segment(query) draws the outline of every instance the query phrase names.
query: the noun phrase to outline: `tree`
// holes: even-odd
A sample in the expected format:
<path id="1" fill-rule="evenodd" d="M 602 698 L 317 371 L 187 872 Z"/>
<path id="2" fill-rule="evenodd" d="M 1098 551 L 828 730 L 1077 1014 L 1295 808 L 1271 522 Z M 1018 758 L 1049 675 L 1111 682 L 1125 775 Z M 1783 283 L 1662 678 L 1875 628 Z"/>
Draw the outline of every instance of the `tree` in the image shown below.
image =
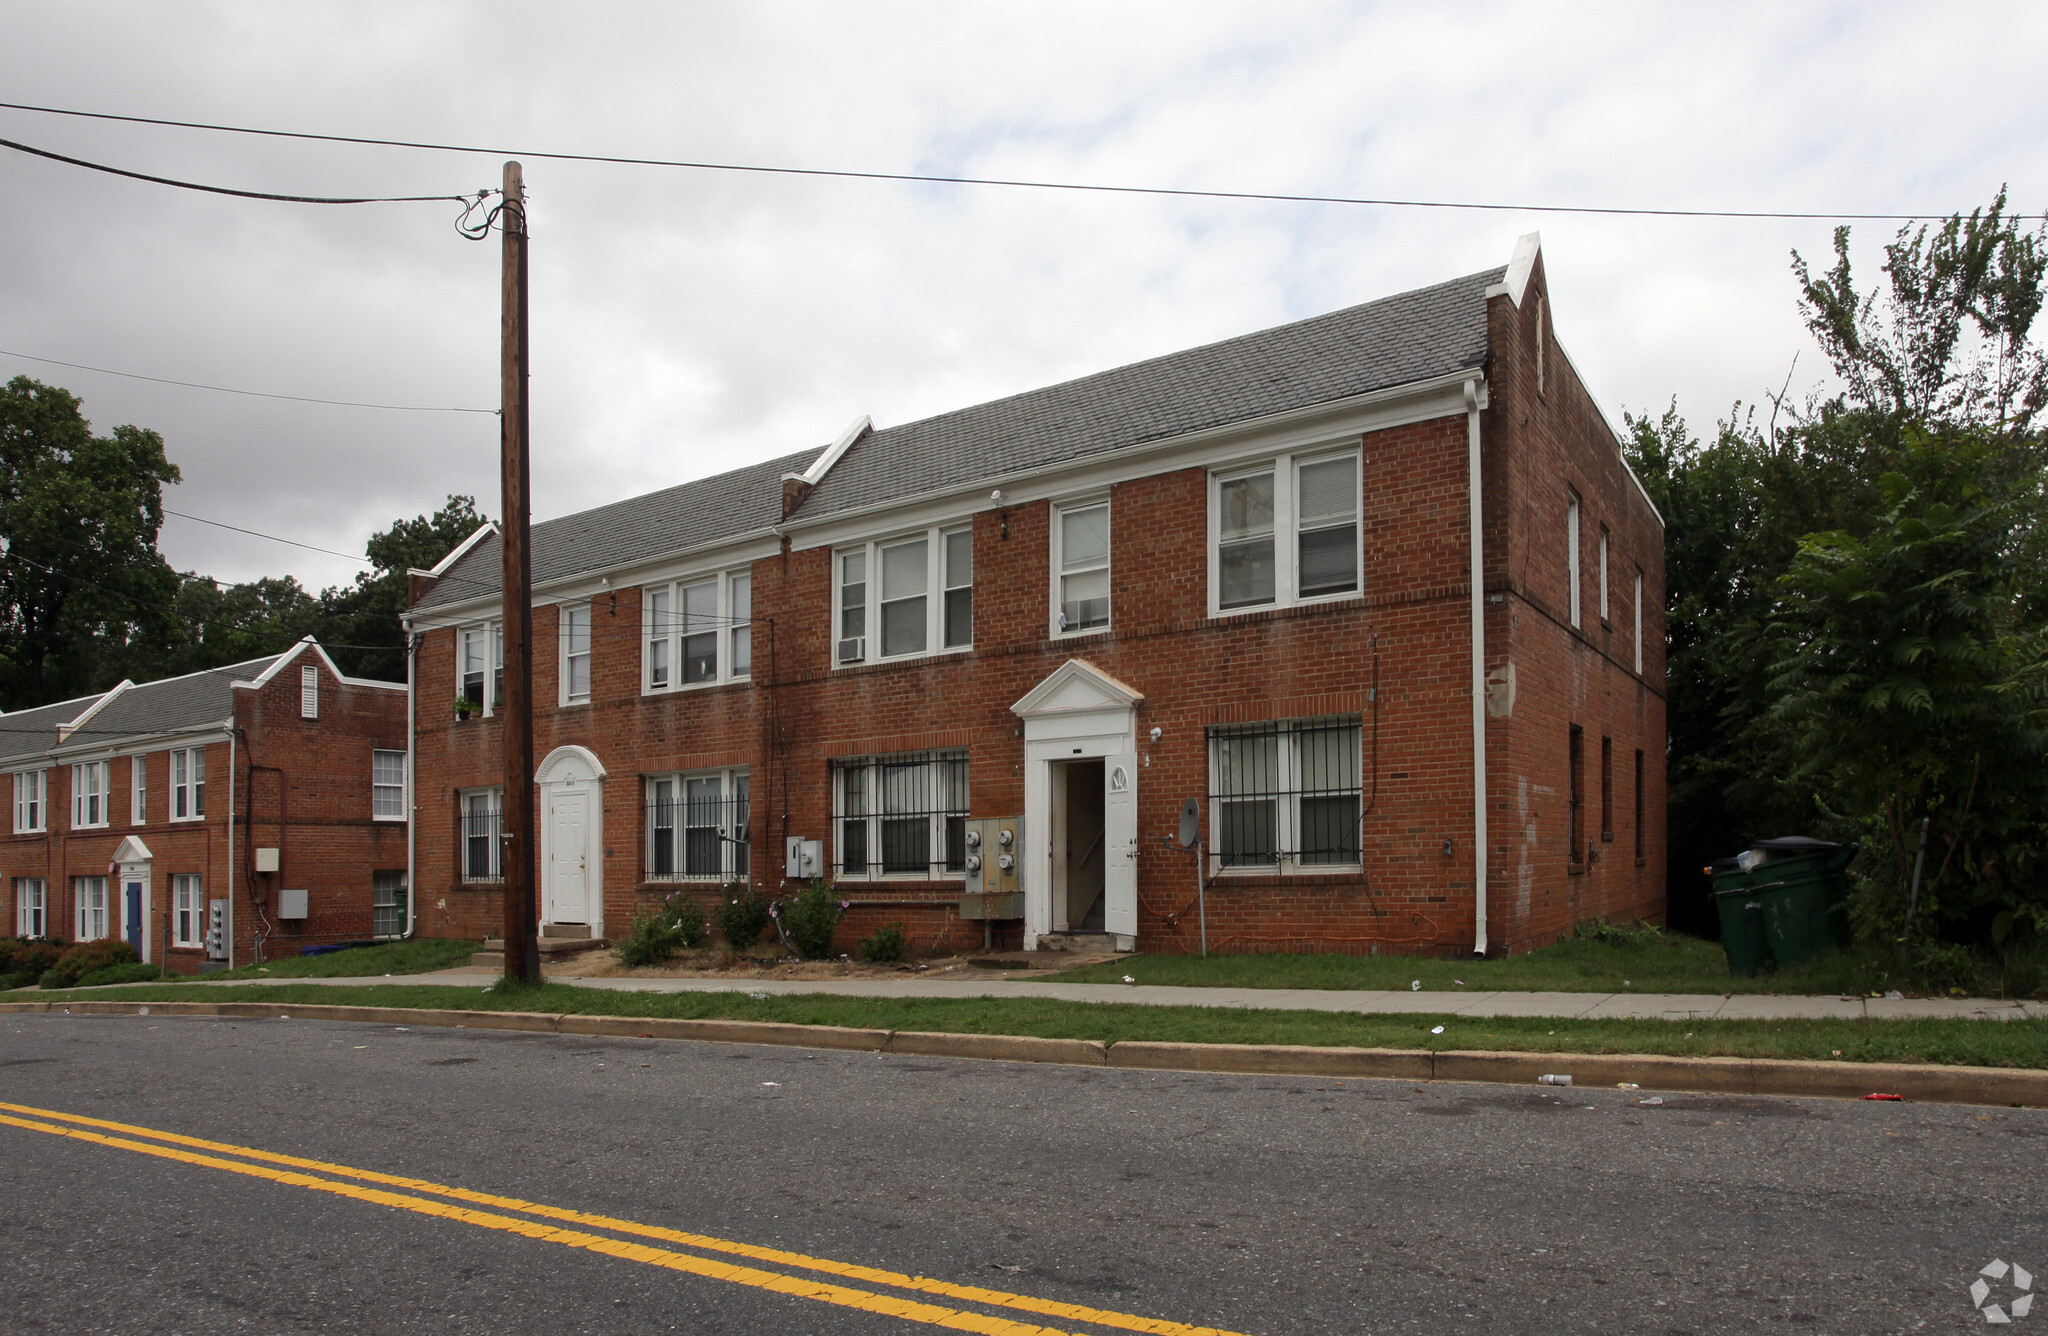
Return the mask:
<path id="1" fill-rule="evenodd" d="M 167 646 L 174 638 L 177 576 L 155 549 L 162 518 L 162 486 L 180 480 L 158 433 L 126 424 L 107 436 L 94 436 L 75 395 L 24 376 L 0 388 L 0 632 L 0 707 L 12 710 L 101 690 L 119 680 L 121 659 L 131 650 Z"/>
<path id="2" fill-rule="evenodd" d="M 400 620 L 407 605 L 408 568 L 430 569 L 487 521 L 477 512 L 474 497 L 449 495 L 440 511 L 400 521 L 372 536 L 365 548 L 374 570 L 360 574 L 352 585 L 329 588 L 320 598 L 320 637 L 333 642 L 335 660 L 351 675 L 398 681 L 405 678 L 404 638 Z"/>

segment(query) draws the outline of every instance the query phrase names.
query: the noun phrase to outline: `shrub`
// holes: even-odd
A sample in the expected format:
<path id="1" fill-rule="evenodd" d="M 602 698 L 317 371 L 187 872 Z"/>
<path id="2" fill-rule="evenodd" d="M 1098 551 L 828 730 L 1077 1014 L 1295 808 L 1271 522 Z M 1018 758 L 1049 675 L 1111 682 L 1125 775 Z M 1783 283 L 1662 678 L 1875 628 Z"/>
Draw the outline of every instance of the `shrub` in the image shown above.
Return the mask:
<path id="1" fill-rule="evenodd" d="M 736 952 L 744 951 L 758 941 L 771 922 L 770 909 L 771 902 L 765 894 L 749 885 L 733 882 L 724 888 L 715 916 L 716 924 L 729 950 Z"/>
<path id="2" fill-rule="evenodd" d="M 134 947 L 121 939 L 107 938 L 77 944 L 65 950 L 54 963 L 39 977 L 39 986 L 45 989 L 73 987 L 85 975 L 112 965 L 135 963 L 140 959 Z"/>
<path id="3" fill-rule="evenodd" d="M 27 972 L 37 975 L 54 966 L 66 948 L 61 940 L 47 937 L 39 938 L 17 938 L 0 938 L 0 975 Z"/>
<path id="4" fill-rule="evenodd" d="M 636 916 L 628 932 L 615 948 L 620 963 L 630 968 L 638 968 L 666 963 L 674 955 L 680 944 L 676 932 L 661 914 Z"/>
<path id="5" fill-rule="evenodd" d="M 796 895 L 783 903 L 783 923 L 790 942 L 802 958 L 815 960 L 829 957 L 837 924 L 846 906 L 837 897 L 837 891 L 822 879 L 816 879 Z"/>
<path id="6" fill-rule="evenodd" d="M 883 926 L 857 944 L 856 953 L 859 959 L 873 963 L 888 963 L 902 960 L 908 953 L 908 942 L 901 923 L 892 923 Z"/>
<path id="7" fill-rule="evenodd" d="M 688 891 L 675 891 L 666 896 L 660 915 L 674 935 L 678 946 L 685 949 L 693 949 L 703 945 L 709 938 L 710 926 L 704 910 L 695 897 Z"/>
<path id="8" fill-rule="evenodd" d="M 9 991 L 37 984 L 40 977 L 40 971 L 28 970 L 19 970 L 0 975 L 0 991 Z"/>
<path id="9" fill-rule="evenodd" d="M 75 986 L 83 987 L 159 980 L 162 973 L 160 966 L 137 961 L 102 967 L 82 975 Z"/>

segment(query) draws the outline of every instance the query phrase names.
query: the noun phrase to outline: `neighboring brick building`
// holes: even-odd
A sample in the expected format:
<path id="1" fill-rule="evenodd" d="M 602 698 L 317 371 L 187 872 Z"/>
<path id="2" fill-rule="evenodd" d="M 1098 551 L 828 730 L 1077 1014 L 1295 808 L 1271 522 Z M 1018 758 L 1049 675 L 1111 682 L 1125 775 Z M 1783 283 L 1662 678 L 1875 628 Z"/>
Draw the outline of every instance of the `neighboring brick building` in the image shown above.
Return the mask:
<path id="1" fill-rule="evenodd" d="M 862 420 L 834 444 L 533 527 L 538 857 L 542 921 L 604 934 L 679 885 L 784 884 L 788 841 L 811 841 L 851 909 L 839 942 L 900 920 L 920 947 L 980 945 L 985 927 L 962 916 L 962 892 L 1021 889 L 1023 917 L 992 925 L 1009 945 L 1099 933 L 1128 949 L 1194 950 L 1200 933 L 1194 856 L 1164 845 L 1187 798 L 1200 799 L 1211 949 L 1494 952 L 1539 946 L 1589 918 L 1659 919 L 1664 911 L 1663 527 L 1610 428 L 1549 332 L 1546 278 L 1533 235 L 1506 268 L 881 431 Z M 489 529 L 415 583 L 416 865 L 423 933 L 479 935 L 498 924 L 498 541 Z M 989 875 L 1009 849 L 1016 881 Z"/>
<path id="2" fill-rule="evenodd" d="M 147 960 L 190 974 L 210 960 L 233 965 L 297 954 L 301 945 L 401 935 L 407 926 L 406 697 L 403 684 L 346 678 L 311 638 L 278 655 L 141 685 L 125 682 L 103 694 L 0 716 L 0 782 L 12 807 L 0 830 L 0 888 L 5 890 L 9 932 L 74 940 L 125 936 Z"/>

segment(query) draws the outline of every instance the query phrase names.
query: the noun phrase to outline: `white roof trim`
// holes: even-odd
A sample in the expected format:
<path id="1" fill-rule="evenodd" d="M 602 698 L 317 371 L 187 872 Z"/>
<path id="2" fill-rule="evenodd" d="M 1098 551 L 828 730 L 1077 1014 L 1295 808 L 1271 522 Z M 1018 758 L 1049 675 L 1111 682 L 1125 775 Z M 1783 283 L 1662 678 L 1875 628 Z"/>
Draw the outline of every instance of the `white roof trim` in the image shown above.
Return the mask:
<path id="1" fill-rule="evenodd" d="M 124 837 L 117 848 L 111 861 L 118 864 L 123 864 L 154 861 L 154 854 L 139 836 L 131 834 Z"/>
<path id="2" fill-rule="evenodd" d="M 1535 262 L 1541 251 L 1540 232 L 1531 232 L 1520 237 L 1502 282 L 1487 288 L 1485 296 L 1508 295 L 1518 309 L 1521 305 Z"/>
<path id="3" fill-rule="evenodd" d="M 133 686 L 132 680 L 125 679 L 102 695 L 92 705 L 68 722 L 57 725 L 56 730 L 59 746 L 63 745 L 74 732 L 121 694 Z"/>
<path id="4" fill-rule="evenodd" d="M 816 486 L 857 441 L 873 429 L 871 416 L 863 414 L 849 425 L 832 444 L 825 449 L 803 473 L 784 474 L 784 478 L 793 478 L 811 486 Z"/>
<path id="5" fill-rule="evenodd" d="M 487 534 L 497 532 L 497 523 L 487 520 L 431 568 L 417 573 L 434 577 L 443 575 Z M 415 572 L 409 569 L 408 574 Z"/>
<path id="6" fill-rule="evenodd" d="M 249 690 L 258 689 L 268 684 L 288 664 L 310 647 L 331 675 L 345 685 L 405 691 L 407 685 L 373 679 L 352 678 L 343 673 L 313 636 L 308 635 L 282 654 L 265 670 L 253 680 L 231 682 L 231 689 Z"/>
<path id="7" fill-rule="evenodd" d="M 1132 706 L 1145 699 L 1142 693 L 1083 660 L 1071 659 L 1054 671 L 1011 707 L 1012 713 L 1022 717 L 1052 714 L 1086 713 L 1098 710 Z M 1094 695 L 1080 704 L 1053 704 L 1065 687 L 1078 681 Z"/>

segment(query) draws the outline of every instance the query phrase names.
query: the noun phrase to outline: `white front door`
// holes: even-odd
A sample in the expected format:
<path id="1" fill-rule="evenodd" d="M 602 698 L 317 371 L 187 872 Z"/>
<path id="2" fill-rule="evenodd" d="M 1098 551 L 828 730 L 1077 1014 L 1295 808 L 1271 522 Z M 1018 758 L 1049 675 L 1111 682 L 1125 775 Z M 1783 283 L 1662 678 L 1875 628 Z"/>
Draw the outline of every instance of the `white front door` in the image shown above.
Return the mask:
<path id="1" fill-rule="evenodd" d="M 1135 938 L 1137 931 L 1137 898 L 1138 840 L 1136 806 L 1136 755 L 1130 752 L 1111 752 L 1105 757 L 1104 848 L 1105 931 L 1119 936 Z M 1128 745 L 1128 736 L 1118 739 Z"/>
<path id="2" fill-rule="evenodd" d="M 584 789 L 563 788 L 549 791 L 546 815 L 547 849 L 544 922 L 589 924 L 590 844 L 589 835 L 590 793 Z"/>

